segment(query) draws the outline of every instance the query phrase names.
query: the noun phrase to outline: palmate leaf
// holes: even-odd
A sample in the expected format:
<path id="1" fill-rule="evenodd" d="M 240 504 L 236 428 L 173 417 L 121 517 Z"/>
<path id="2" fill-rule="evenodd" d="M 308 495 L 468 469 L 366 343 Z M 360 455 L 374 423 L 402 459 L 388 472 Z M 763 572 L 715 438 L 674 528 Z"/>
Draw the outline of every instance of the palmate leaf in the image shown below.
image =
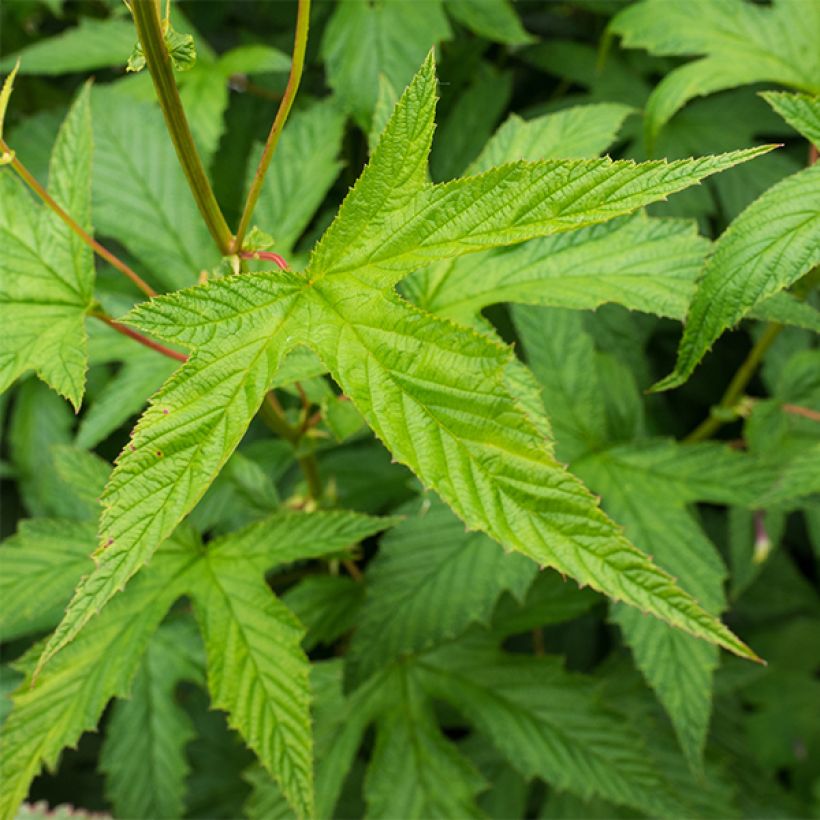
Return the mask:
<path id="1" fill-rule="evenodd" d="M 204 492 L 241 439 L 286 352 L 301 344 L 312 348 L 391 452 L 439 494 L 469 526 L 482 529 L 504 545 L 685 629 L 749 656 L 749 650 L 642 555 L 599 510 L 593 497 L 553 459 L 542 428 L 509 391 L 515 362 L 511 349 L 418 310 L 385 291 L 417 265 L 443 254 L 460 254 L 603 221 L 639 207 L 759 153 L 759 149 L 691 161 L 639 165 L 605 160 L 515 163 L 442 186 L 426 185 L 426 166 L 435 109 L 435 72 L 430 56 L 398 104 L 371 161 L 316 250 L 304 276 L 279 272 L 231 277 L 144 304 L 128 320 L 153 336 L 193 349 L 190 358 L 153 399 L 120 458 L 104 495 L 97 569 L 83 582 L 43 657 L 43 663 L 70 640 L 147 559 Z"/>
<path id="2" fill-rule="evenodd" d="M 650 144 L 664 124 L 687 102 L 694 97 L 756 82 L 773 82 L 812 93 L 820 92 L 820 59 L 816 45 L 820 35 L 820 11 L 817 4 L 803 0 L 776 0 L 770 5 L 764 6 L 743 0 L 694 0 L 685 6 L 660 0 L 644 0 L 625 9 L 612 20 L 611 30 L 621 35 L 625 46 L 646 48 L 658 55 L 705 55 L 668 73 L 650 96 L 645 113 L 645 129 Z"/>
<path id="3" fill-rule="evenodd" d="M 0 393 L 24 372 L 31 369 L 78 409 L 84 392 L 87 363 L 87 337 L 84 318 L 93 298 L 94 267 L 91 249 L 53 212 L 34 202 L 10 168 L 4 168 L 0 174 L 0 235 L 4 241 L 0 261 Z M 86 85 L 79 93 L 61 127 L 52 152 L 49 174 L 49 193 L 87 232 L 91 230 L 91 193 L 90 189 L 91 137 L 90 88 Z"/>
<path id="4" fill-rule="evenodd" d="M 100 768 L 106 775 L 106 791 L 118 816 L 167 818 L 182 816 L 185 777 L 189 769 L 185 755 L 185 745 L 195 736 L 190 719 L 175 697 L 176 685 L 182 681 L 203 682 L 201 648 L 195 625 L 190 618 L 172 620 L 161 627 L 150 641 L 132 685 L 129 699 L 117 701 L 112 710 L 100 756 Z"/>
<path id="5" fill-rule="evenodd" d="M 820 262 L 820 165 L 815 165 L 785 179 L 768 190 L 742 212 L 716 242 L 689 309 L 674 371 L 655 385 L 654 390 L 670 389 L 684 383 L 717 338 L 749 313 L 756 305 L 792 284 Z"/>
<path id="6" fill-rule="evenodd" d="M 76 744 L 82 733 L 95 727 L 106 704 L 113 697 L 127 695 L 130 683 L 149 640 L 171 605 L 186 589 L 186 574 L 198 558 L 188 545 L 170 541 L 158 551 L 152 564 L 59 658 L 35 679 L 31 673 L 39 648 L 37 644 L 20 664 L 27 675 L 13 696 L 13 709 L 3 727 L 3 742 L 0 748 L 0 771 L 3 787 L 0 797 L 0 817 L 12 817 L 27 792 L 31 781 L 44 765 L 54 771 L 62 749 Z"/>

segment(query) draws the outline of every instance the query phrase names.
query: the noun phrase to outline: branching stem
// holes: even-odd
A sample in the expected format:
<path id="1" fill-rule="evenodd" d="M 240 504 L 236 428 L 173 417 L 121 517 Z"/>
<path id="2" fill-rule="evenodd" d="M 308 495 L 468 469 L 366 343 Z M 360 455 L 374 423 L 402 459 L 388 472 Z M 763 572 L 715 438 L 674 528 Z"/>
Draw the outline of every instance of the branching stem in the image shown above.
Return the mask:
<path id="1" fill-rule="evenodd" d="M 194 141 L 178 90 L 171 61 L 163 36 L 159 0 L 133 0 L 131 7 L 136 29 L 164 118 L 178 157 L 197 205 L 208 228 L 222 255 L 231 254 L 232 235 L 214 194 Z"/>
<path id="2" fill-rule="evenodd" d="M 310 11 L 310 0 L 298 0 L 297 19 L 290 73 L 288 81 L 247 196 L 238 228 L 230 250 L 235 253 L 240 250 L 261 191 L 264 179 L 280 136 L 288 117 L 302 77 L 308 35 Z"/>
<path id="3" fill-rule="evenodd" d="M 18 175 L 44 203 L 49 208 L 83 241 L 99 256 L 125 275 L 149 298 L 156 296 L 156 292 L 131 268 L 91 236 L 65 211 L 39 182 L 15 156 L 11 162 L 11 166 Z M 0 138 L 0 152 L 10 152 L 10 148 L 5 141 Z"/>
<path id="4" fill-rule="evenodd" d="M 783 329 L 782 325 L 778 323 L 770 323 L 753 347 L 734 375 L 721 400 L 708 417 L 683 440 L 688 443 L 698 442 L 708 439 L 729 420 L 743 394 L 746 387 L 753 376 L 763 357 Z"/>

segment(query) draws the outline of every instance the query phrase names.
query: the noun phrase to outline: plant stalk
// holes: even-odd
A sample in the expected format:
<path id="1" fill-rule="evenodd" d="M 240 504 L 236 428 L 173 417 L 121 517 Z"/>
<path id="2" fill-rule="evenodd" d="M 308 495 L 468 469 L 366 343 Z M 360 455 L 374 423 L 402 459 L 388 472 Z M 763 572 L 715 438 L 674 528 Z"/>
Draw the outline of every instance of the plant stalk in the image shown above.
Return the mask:
<path id="1" fill-rule="evenodd" d="M 131 7 L 137 32 L 165 121 L 179 160 L 197 205 L 210 233 L 223 255 L 231 254 L 232 235 L 216 199 L 196 147 L 177 87 L 170 58 L 164 39 L 158 0 L 133 0 Z"/>
<path id="2" fill-rule="evenodd" d="M 103 322 L 116 331 L 153 350 L 167 357 L 185 363 L 189 357 L 186 354 L 176 351 L 161 344 L 117 321 L 101 311 L 94 311 L 89 314 Z"/>
<path id="3" fill-rule="evenodd" d="M 746 387 L 753 376 L 763 357 L 783 329 L 783 325 L 776 323 L 770 323 L 753 347 L 733 377 L 717 407 L 713 408 L 713 413 L 688 435 L 684 438 L 684 442 L 691 443 L 702 441 L 708 439 L 727 422 L 716 414 L 714 410 L 732 412 L 742 396 Z"/>
<path id="4" fill-rule="evenodd" d="M 125 275 L 149 298 L 156 296 L 156 291 L 125 263 L 103 246 L 82 228 L 53 198 L 39 182 L 15 156 L 10 163 L 15 172 L 44 203 L 48 207 L 85 243 L 99 256 Z M 0 151 L 7 152 L 11 150 L 6 142 L 0 138 Z"/>
<path id="5" fill-rule="evenodd" d="M 293 51 L 289 78 L 247 196 L 237 231 L 230 249 L 234 254 L 240 250 L 261 191 L 264 179 L 280 136 L 288 117 L 301 81 L 307 44 L 310 12 L 310 0 L 298 0 L 297 17 Z"/>

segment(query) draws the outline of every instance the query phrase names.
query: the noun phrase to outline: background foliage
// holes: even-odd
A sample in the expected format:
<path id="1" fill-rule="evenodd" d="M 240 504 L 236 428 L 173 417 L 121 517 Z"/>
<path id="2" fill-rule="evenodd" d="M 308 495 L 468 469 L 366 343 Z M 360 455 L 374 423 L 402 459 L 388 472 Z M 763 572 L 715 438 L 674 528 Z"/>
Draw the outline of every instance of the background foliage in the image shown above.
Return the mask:
<path id="1" fill-rule="evenodd" d="M 817 268 L 819 258 L 820 6 L 813 0 L 623 0 L 396 0 L 320 2 L 313 6 L 305 78 L 263 187 L 250 240 L 321 282 L 335 320 L 315 300 L 300 315 L 316 348 L 291 350 L 286 308 L 303 279 L 284 273 L 272 290 L 258 260 L 237 281 L 208 234 L 181 171 L 147 72 L 125 73 L 137 37 L 126 8 L 115 0 L 13 0 L 0 8 L 0 72 L 22 63 L 1 135 L 49 192 L 160 294 L 212 283 L 137 309 L 130 319 L 152 337 L 193 352 L 184 367 L 92 318 L 95 311 L 119 318 L 143 300 L 138 291 L 0 168 L 0 304 L 3 545 L 0 549 L 4 817 L 42 801 L 126 817 L 644 817 L 820 817 L 820 370 Z M 227 223 L 235 224 L 289 71 L 295 2 L 174 3 L 178 88 Z M 488 515 L 471 495 L 498 441 L 522 460 L 533 440 L 544 441 L 543 458 L 503 477 L 504 504 Z M 652 564 L 633 585 L 628 539 L 706 610 L 666 608 Z M 557 233 L 539 203 L 565 196 L 555 174 L 591 174 L 588 209 L 566 197 L 558 212 L 572 231 Z M 746 649 L 705 615 L 718 616 L 769 665 L 742 660 L 626 605 L 635 603 L 742 653 Z M 600 569 L 553 549 L 582 515 L 584 547 L 614 550 Z M 661 166 L 612 166 L 592 158 L 683 160 L 774 143 L 780 148 Z M 225 376 L 244 366 L 254 350 L 253 385 L 276 391 L 263 408 Z M 523 510 L 542 490 L 555 506 L 532 530 Z M 101 496 L 105 578 L 92 574 Z M 561 464 L 599 497 L 608 522 Z M 437 93 L 438 105 L 427 180 L 424 163 Z M 435 436 L 414 401 L 438 414 Z M 168 414 L 184 398 L 205 411 Z M 243 324 L 230 317 L 246 303 L 256 312 Z M 469 415 L 478 426 L 446 438 Z M 52 659 L 34 675 L 47 640 Z M 515 343 L 520 366 L 497 341 Z M 223 402 L 225 423 L 207 414 Z"/>

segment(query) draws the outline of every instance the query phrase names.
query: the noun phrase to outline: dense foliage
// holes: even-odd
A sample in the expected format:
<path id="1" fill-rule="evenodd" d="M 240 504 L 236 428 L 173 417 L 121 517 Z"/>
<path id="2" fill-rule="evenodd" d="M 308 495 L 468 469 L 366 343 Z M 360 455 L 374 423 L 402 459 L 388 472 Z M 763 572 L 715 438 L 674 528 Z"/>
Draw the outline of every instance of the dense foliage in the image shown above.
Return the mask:
<path id="1" fill-rule="evenodd" d="M 566 0 L 341 0 L 319 3 L 18 0 L 3 5 L 0 113 L 0 406 L 2 456 L 0 817 L 40 817 L 43 801 L 125 818 L 226 817 L 805 817 L 820 814 L 820 191 L 820 5 L 814 0 Z"/>

